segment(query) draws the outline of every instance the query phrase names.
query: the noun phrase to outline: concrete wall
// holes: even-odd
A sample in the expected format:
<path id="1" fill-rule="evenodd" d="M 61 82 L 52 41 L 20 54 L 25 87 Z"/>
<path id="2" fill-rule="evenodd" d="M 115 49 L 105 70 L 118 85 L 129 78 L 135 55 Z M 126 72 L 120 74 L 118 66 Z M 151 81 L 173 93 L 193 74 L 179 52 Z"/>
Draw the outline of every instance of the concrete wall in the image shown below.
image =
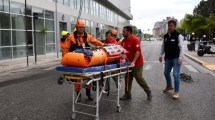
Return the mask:
<path id="1" fill-rule="evenodd" d="M 131 5 L 130 0 L 107 0 L 119 8 L 125 13 L 130 16 L 133 16 L 131 14 L 130 7 L 131 9 Z"/>

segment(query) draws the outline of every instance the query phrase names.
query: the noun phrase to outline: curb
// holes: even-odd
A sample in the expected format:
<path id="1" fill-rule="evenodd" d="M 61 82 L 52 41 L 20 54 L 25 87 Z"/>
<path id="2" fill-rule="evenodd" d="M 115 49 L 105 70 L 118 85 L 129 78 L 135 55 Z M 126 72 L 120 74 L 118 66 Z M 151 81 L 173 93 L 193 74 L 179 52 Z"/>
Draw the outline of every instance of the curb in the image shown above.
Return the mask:
<path id="1" fill-rule="evenodd" d="M 20 65 L 10 66 L 11 68 L 3 70 L 0 70 L 0 75 L 4 75 L 4 73 L 7 74 L 9 72 L 13 72 L 11 73 L 16 72 L 18 72 L 24 70 L 26 70 L 34 68 L 43 66 L 51 64 L 54 64 L 58 62 L 59 60 L 60 62 L 60 59 L 57 59 L 53 60 L 41 61 L 36 64 L 34 64 L 34 63 L 28 66 L 24 65 Z"/>
<path id="2" fill-rule="evenodd" d="M 201 60 L 197 59 L 199 58 L 193 57 L 193 56 L 186 53 L 184 53 L 184 55 L 192 60 L 193 60 L 197 63 L 206 68 L 209 70 L 213 71 L 214 73 L 215 71 L 215 70 L 210 68 L 211 65 L 215 66 L 215 64 L 210 64 Z"/>
<path id="3" fill-rule="evenodd" d="M 208 63 L 198 59 L 199 58 L 193 57 L 193 56 L 186 53 L 184 53 L 184 55 L 193 60 L 199 64 L 203 66 L 207 65 Z"/>

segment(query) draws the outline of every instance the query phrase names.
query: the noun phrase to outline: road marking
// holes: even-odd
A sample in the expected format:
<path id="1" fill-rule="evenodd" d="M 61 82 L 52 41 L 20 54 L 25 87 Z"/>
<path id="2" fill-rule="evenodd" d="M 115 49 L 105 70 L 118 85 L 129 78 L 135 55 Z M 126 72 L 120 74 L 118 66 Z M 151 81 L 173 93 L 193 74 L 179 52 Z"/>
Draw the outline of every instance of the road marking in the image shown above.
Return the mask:
<path id="1" fill-rule="evenodd" d="M 159 61 L 144 61 L 145 63 L 149 62 L 150 63 L 159 63 Z"/>
<path id="2" fill-rule="evenodd" d="M 151 69 L 151 65 L 149 64 L 143 69 L 146 70 L 150 70 Z"/>
<path id="3" fill-rule="evenodd" d="M 50 67 L 42 70 L 48 70 L 46 71 L 51 70 L 57 68 L 55 67 L 57 66 L 52 66 L 54 67 Z"/>
<path id="4" fill-rule="evenodd" d="M 198 73 L 200 72 L 193 67 L 194 66 L 189 65 L 184 65 L 189 71 Z"/>
<path id="5" fill-rule="evenodd" d="M 165 71 L 165 64 L 163 64 L 163 68 Z M 171 73 L 173 73 L 173 67 L 171 70 Z"/>

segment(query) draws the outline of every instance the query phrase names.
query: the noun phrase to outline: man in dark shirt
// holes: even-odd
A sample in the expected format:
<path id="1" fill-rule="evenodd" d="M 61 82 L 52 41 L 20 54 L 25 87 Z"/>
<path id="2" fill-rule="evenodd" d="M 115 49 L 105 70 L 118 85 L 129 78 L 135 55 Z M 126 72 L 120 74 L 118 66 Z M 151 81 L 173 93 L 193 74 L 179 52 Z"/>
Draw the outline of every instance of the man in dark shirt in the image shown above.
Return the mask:
<path id="1" fill-rule="evenodd" d="M 169 90 L 173 90 L 171 78 L 170 73 L 173 67 L 173 69 L 174 85 L 174 93 L 173 98 L 175 99 L 179 98 L 179 92 L 180 78 L 179 73 L 180 75 L 180 69 L 182 62 L 183 57 L 184 47 L 183 41 L 184 37 L 176 31 L 176 23 L 174 20 L 170 20 L 168 23 L 168 33 L 164 35 L 164 40 L 162 45 L 161 50 L 159 61 L 162 62 L 163 58 L 163 54 L 165 54 L 165 67 L 164 74 L 166 79 L 167 85 L 165 89 L 162 91 L 165 93 L 169 91 Z"/>

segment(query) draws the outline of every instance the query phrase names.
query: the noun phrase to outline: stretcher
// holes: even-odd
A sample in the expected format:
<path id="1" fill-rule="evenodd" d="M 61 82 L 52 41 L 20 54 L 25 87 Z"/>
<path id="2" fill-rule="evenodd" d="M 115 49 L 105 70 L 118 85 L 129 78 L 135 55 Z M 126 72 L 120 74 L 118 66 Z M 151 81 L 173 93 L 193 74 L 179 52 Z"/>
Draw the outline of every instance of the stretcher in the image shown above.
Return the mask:
<path id="1" fill-rule="evenodd" d="M 131 72 L 129 69 L 131 64 L 132 63 L 126 62 L 121 62 L 117 64 L 109 64 L 100 66 L 96 66 L 84 68 L 75 67 L 61 66 L 57 66 L 56 69 L 58 71 L 64 72 L 62 73 L 62 77 L 58 80 L 59 85 L 66 81 L 68 81 L 68 83 L 72 84 L 73 91 L 72 92 L 73 99 L 72 102 L 72 114 L 71 119 L 74 120 L 76 117 L 76 113 L 87 115 L 95 117 L 96 120 L 99 120 L 99 103 L 101 99 L 103 100 L 107 100 L 112 102 L 116 102 L 117 107 L 116 108 L 117 110 L 115 111 L 119 112 L 121 111 L 121 107 L 119 101 L 120 91 L 123 78 L 125 78 L 125 74 Z M 89 85 L 93 83 L 97 83 L 92 85 L 95 86 L 92 88 L 96 91 L 95 104 L 96 105 L 91 105 L 77 102 L 81 92 L 76 96 L 75 93 L 75 84 L 77 84 L 77 80 L 81 80 L 82 88 L 83 90 L 83 86 L 85 86 Z M 109 81 L 109 79 L 115 76 L 119 77 L 118 78 L 118 87 L 117 91 L 116 100 L 110 100 L 101 98 L 104 90 L 107 88 L 105 88 L 107 81 Z M 82 106 L 96 108 L 95 114 L 92 114 L 81 111 L 77 111 L 76 109 L 76 105 L 80 105 Z M 104 84 L 102 85 L 101 86 L 101 81 Z M 113 72 L 116 71 L 118 72 Z"/>

